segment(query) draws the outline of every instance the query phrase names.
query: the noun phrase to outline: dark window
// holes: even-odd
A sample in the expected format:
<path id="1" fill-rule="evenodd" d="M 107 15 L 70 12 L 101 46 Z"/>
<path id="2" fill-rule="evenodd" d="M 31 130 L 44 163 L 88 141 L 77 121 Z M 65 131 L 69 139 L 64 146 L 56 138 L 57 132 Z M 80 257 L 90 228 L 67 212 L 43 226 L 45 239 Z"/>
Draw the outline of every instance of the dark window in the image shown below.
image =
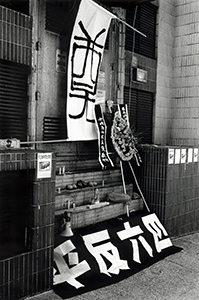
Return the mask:
<path id="1" fill-rule="evenodd" d="M 28 250 L 28 246 L 27 241 L 29 225 L 29 213 L 28 213 L 30 205 L 30 195 L 28 195 L 28 176 L 27 171 L 2 171 L 0 174 L 0 259 L 9 257 L 23 252 Z"/>
<path id="2" fill-rule="evenodd" d="M 0 138 L 16 138 L 26 142 L 27 138 L 27 120 L 28 98 L 27 94 L 28 78 L 28 67 L 24 65 L 17 64 L 12 62 L 0 60 Z"/>
<path id="3" fill-rule="evenodd" d="M 156 21 L 157 7 L 149 3 L 143 3 L 132 9 L 127 9 L 126 16 L 126 22 L 131 25 L 138 30 L 146 35 L 148 37 L 144 37 L 138 33 L 137 33 L 128 27 L 126 27 L 126 34 L 125 49 L 139 54 L 153 59 L 155 58 L 155 49 L 156 27 Z"/>
<path id="4" fill-rule="evenodd" d="M 17 11 L 24 14 L 29 15 L 29 0 L 0 0 L 0 5 L 8 8 L 12 10 Z"/>
<path id="5" fill-rule="evenodd" d="M 80 1 L 68 0 L 63 1 L 61 0 L 47 0 L 46 5 L 46 18 L 45 29 L 52 32 L 66 37 L 70 36 L 72 31 L 79 4 Z"/>
<path id="6" fill-rule="evenodd" d="M 143 91 L 139 90 L 131 89 L 129 87 L 125 87 L 124 90 L 124 103 L 127 104 L 129 116 L 130 125 L 132 129 L 136 130 L 135 131 L 138 135 L 140 139 L 139 143 L 152 143 L 152 126 L 153 104 L 153 93 Z"/>

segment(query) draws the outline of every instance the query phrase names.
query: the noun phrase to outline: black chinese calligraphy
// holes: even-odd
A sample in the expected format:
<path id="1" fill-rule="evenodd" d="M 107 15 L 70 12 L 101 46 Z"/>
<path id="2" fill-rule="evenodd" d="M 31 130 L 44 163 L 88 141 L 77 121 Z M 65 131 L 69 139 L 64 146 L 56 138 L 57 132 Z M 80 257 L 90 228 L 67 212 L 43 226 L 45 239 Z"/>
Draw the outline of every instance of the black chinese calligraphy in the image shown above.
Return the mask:
<path id="1" fill-rule="evenodd" d="M 83 35 L 79 36 L 75 35 L 72 49 L 71 62 L 71 76 L 70 97 L 80 99 L 80 106 L 81 108 L 79 113 L 75 114 L 69 114 L 69 117 L 73 119 L 81 119 L 86 112 L 86 121 L 94 123 L 94 119 L 89 117 L 93 114 L 91 114 L 87 111 L 93 107 L 87 104 L 89 103 L 95 103 L 95 96 L 97 88 L 97 83 L 99 71 L 102 58 L 103 45 L 97 42 L 100 36 L 106 33 L 106 29 L 104 28 L 96 34 L 95 39 L 91 37 L 81 21 L 78 24 L 81 30 Z"/>

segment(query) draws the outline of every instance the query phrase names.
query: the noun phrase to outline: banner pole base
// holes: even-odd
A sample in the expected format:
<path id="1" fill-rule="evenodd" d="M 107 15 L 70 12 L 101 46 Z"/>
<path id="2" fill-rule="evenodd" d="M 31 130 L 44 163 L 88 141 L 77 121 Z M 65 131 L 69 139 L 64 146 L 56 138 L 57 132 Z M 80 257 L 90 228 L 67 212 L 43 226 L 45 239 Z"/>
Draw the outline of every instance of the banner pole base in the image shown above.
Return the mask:
<path id="1" fill-rule="evenodd" d="M 133 169 L 129 161 L 128 162 L 129 166 L 133 175 L 135 181 L 138 189 L 142 198 L 143 201 L 148 211 L 149 213 L 150 211 L 150 210 L 143 195 L 138 183 L 138 182 Z"/>

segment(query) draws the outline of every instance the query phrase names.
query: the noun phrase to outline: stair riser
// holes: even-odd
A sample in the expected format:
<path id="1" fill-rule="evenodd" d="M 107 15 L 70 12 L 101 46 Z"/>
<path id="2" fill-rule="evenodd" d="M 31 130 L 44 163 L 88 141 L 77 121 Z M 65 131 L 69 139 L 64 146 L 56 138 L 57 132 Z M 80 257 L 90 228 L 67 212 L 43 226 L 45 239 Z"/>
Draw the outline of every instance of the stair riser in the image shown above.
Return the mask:
<path id="1" fill-rule="evenodd" d="M 111 219 L 124 214 L 127 213 L 127 205 L 123 203 L 117 203 L 119 204 L 115 204 L 107 206 L 102 208 L 98 208 L 90 210 L 88 209 L 87 211 L 79 213 L 72 213 L 71 216 L 71 225 L 72 229 L 84 227 L 92 224 L 92 225 L 97 223 L 100 222 Z M 136 199 L 138 200 L 133 200 L 129 203 L 128 207 L 129 211 L 134 211 L 143 210 L 143 201 L 140 199 Z"/>
<path id="2" fill-rule="evenodd" d="M 57 210 L 64 209 L 68 207 L 68 202 L 69 200 L 72 208 L 74 202 L 75 206 L 86 205 L 84 204 L 90 203 L 94 196 L 94 190 L 92 189 L 85 188 L 77 191 L 76 189 L 74 192 L 70 192 L 62 194 L 58 194 L 56 195 L 55 204 L 55 210 Z M 113 192 L 120 193 L 124 193 L 123 188 L 124 187 L 120 184 L 121 185 L 112 186 L 96 187 L 99 189 L 100 201 L 105 201 L 107 198 L 107 194 Z M 127 194 L 131 196 L 133 192 L 133 184 L 127 184 L 126 186 L 126 190 Z"/>
<path id="3" fill-rule="evenodd" d="M 79 180 L 83 180 L 86 182 L 91 182 L 89 181 L 96 182 L 99 184 L 102 184 L 102 182 L 106 183 L 107 182 L 112 182 L 121 181 L 121 177 L 120 170 L 115 170 L 111 172 L 106 172 L 106 173 L 102 171 L 98 172 L 79 173 L 73 174 L 67 174 L 59 176 L 60 175 L 56 176 L 56 188 L 60 187 L 63 188 L 67 185 L 70 184 L 77 184 L 75 183 Z"/>

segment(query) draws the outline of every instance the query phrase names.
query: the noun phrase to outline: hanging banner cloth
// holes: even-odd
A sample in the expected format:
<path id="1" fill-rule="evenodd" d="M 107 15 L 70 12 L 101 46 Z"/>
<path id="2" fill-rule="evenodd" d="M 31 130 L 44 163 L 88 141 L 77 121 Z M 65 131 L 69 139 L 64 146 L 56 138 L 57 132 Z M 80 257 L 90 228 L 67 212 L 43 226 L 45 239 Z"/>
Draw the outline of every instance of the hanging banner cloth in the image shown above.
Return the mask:
<path id="1" fill-rule="evenodd" d="M 114 165 L 112 161 L 109 156 L 107 146 L 107 127 L 106 122 L 104 118 L 104 115 L 102 110 L 101 105 L 97 104 L 96 106 L 95 104 L 95 116 L 97 129 L 98 135 L 98 141 L 99 157 L 99 161 L 103 169 L 104 168 L 112 166 L 113 167 Z"/>
<path id="2" fill-rule="evenodd" d="M 98 76 L 103 54 L 104 46 L 106 39 L 111 19 L 116 17 L 107 10 L 90 0 L 82 0 L 80 4 L 78 12 L 72 33 L 69 53 L 68 66 L 67 101 L 66 113 L 67 123 L 67 130 L 68 140 L 72 141 L 91 140 L 97 139 L 97 134 L 94 122 L 94 112 L 95 98 L 97 87 Z"/>

